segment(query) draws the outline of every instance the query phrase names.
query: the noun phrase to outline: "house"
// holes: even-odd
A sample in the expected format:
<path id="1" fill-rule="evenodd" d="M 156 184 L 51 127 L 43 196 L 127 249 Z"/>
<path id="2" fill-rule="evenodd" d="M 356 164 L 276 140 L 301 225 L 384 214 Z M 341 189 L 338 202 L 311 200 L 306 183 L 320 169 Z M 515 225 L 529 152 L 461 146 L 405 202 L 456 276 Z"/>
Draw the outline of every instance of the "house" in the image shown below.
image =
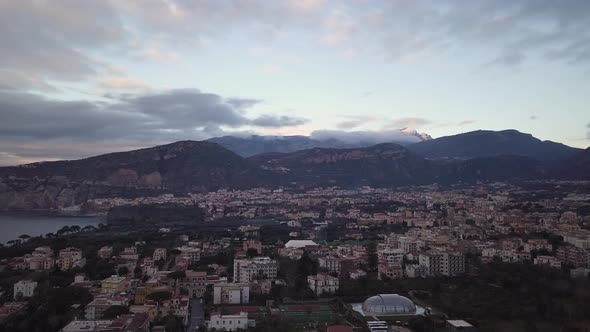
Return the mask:
<path id="1" fill-rule="evenodd" d="M 214 304 L 245 304 L 249 303 L 249 287 L 247 284 L 227 283 L 221 283 L 214 285 L 214 293 L 213 298 Z"/>
<path id="2" fill-rule="evenodd" d="M 20 298 L 29 298 L 33 296 L 38 283 L 33 281 L 27 280 L 22 280 L 14 284 L 14 297 L 15 299 Z"/>
<path id="3" fill-rule="evenodd" d="M 248 326 L 248 312 L 240 312 L 239 314 L 229 315 L 222 315 L 218 312 L 212 312 L 209 321 L 207 321 L 207 325 L 208 329 L 212 329 L 226 331 L 236 331 L 240 329 L 246 329 Z"/>
<path id="4" fill-rule="evenodd" d="M 310 289 L 318 296 L 325 294 L 333 294 L 337 292 L 339 288 L 339 279 L 326 274 L 320 274 L 308 276 L 308 284 Z"/>

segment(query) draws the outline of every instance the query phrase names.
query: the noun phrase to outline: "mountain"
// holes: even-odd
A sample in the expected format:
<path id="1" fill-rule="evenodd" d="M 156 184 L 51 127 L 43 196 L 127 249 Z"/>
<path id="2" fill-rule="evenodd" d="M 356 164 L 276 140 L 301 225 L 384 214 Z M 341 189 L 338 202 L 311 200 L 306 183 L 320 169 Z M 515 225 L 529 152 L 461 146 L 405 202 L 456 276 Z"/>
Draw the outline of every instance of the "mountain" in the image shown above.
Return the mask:
<path id="1" fill-rule="evenodd" d="M 227 136 L 212 138 L 207 141 L 216 143 L 241 156 L 248 157 L 260 154 L 275 152 L 287 153 L 315 148 L 345 149 L 350 148 L 359 148 L 372 146 L 381 143 L 395 143 L 404 145 L 408 145 L 408 140 L 421 141 L 432 139 L 428 134 L 419 133 L 414 129 L 404 128 L 399 131 L 400 141 L 385 142 L 374 138 L 363 137 L 361 136 L 354 139 L 339 139 L 337 134 L 329 133 L 324 133 L 325 138 L 318 139 L 307 136 L 261 136 L 257 135 L 245 136 Z M 334 135 L 337 137 L 330 137 Z"/>
<path id="2" fill-rule="evenodd" d="M 133 151 L 107 154 L 80 160 L 36 163 L 13 167 L 0 167 L 0 209 L 48 209 L 82 204 L 89 199 L 105 197 L 129 197 L 148 196 L 166 192 L 193 192 L 213 190 L 227 187 L 240 188 L 264 184 L 266 179 L 262 172 L 234 153 L 216 144 L 209 142 L 182 141 L 171 144 Z"/>
<path id="3" fill-rule="evenodd" d="M 529 157 L 538 160 L 553 160 L 569 158 L 581 150 L 550 141 L 542 141 L 529 134 L 522 133 L 515 130 L 492 131 L 484 130 L 476 131 L 424 141 L 410 145 L 408 148 L 417 154 L 431 159 L 442 158 L 459 158 L 463 159 L 504 155 L 515 155 Z"/>
<path id="4" fill-rule="evenodd" d="M 216 190 L 221 188 L 242 189 L 257 187 L 311 187 L 330 186 L 353 187 L 363 186 L 384 187 L 438 183 L 451 184 L 460 182 L 525 180 L 530 179 L 590 179 L 590 149 L 581 151 L 565 159 L 545 161 L 522 155 L 496 155 L 467 158 L 428 159 L 419 155 L 408 148 L 394 143 L 384 143 L 368 147 L 339 149 L 329 148 L 315 148 L 286 153 L 272 152 L 244 158 L 212 142 L 183 141 L 139 150 L 107 154 L 80 160 L 36 163 L 12 167 L 0 167 L 0 210 L 52 210 L 66 208 L 83 211 L 92 204 L 86 204 L 89 200 L 103 198 L 130 198 L 156 196 L 165 193 L 183 194 Z M 120 215 L 133 215 L 133 211 L 121 210 Z"/>
<path id="5" fill-rule="evenodd" d="M 385 186 L 429 183 L 435 178 L 435 170 L 430 162 L 399 145 L 391 143 L 385 143 L 365 148 L 339 149 L 316 148 L 289 153 L 272 153 L 259 155 L 249 158 L 252 163 L 279 176 L 282 185 L 329 186 L 339 185 L 344 186 Z"/>
<path id="6" fill-rule="evenodd" d="M 582 150 L 573 156 L 562 161 L 554 164 L 553 171 L 552 175 L 556 178 L 570 179 L 577 180 L 590 180 L 590 148 L 586 148 L 588 149 Z"/>

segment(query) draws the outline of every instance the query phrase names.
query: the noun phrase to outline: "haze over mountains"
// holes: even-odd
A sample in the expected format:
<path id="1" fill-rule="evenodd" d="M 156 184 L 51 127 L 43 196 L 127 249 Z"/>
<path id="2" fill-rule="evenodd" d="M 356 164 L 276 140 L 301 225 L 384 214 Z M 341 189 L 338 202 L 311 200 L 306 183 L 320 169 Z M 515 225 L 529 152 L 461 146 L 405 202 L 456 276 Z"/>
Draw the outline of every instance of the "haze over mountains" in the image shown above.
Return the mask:
<path id="1" fill-rule="evenodd" d="M 344 147 L 340 141 L 317 141 L 299 136 L 268 139 L 263 137 L 241 138 L 223 138 L 206 141 L 183 141 L 146 149 L 108 154 L 80 160 L 47 162 L 0 168 L 0 209 L 54 209 L 83 204 L 89 200 L 99 198 L 152 196 L 164 193 L 179 193 L 198 192 L 228 188 L 240 189 L 258 187 L 372 186 L 381 187 L 437 183 L 450 184 L 462 182 L 539 179 L 590 179 L 590 149 L 582 150 L 551 142 L 539 140 L 527 134 L 510 131 L 479 131 L 425 141 L 404 146 L 393 143 L 385 143 L 364 147 Z M 237 152 L 261 150 L 261 146 L 265 153 L 246 158 L 239 156 Z M 304 149 L 291 152 L 270 152 L 274 150 L 291 150 L 297 147 Z M 313 147 L 316 143 L 324 146 Z"/>

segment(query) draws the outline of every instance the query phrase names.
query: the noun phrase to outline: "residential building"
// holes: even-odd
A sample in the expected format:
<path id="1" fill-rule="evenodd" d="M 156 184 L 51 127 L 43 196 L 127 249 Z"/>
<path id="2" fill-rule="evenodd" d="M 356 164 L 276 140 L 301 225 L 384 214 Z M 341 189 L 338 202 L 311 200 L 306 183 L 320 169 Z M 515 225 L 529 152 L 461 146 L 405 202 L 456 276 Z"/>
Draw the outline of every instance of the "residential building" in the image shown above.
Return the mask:
<path id="1" fill-rule="evenodd" d="M 191 264 L 200 260 L 201 253 L 201 249 L 199 248 L 188 246 L 183 246 L 178 248 L 177 249 L 182 253 L 178 256 L 181 257 L 186 257 Z"/>
<path id="2" fill-rule="evenodd" d="M 101 293 L 106 294 L 116 294 L 125 291 L 127 287 L 127 279 L 124 277 L 122 277 L 115 275 L 107 278 L 101 281 Z"/>
<path id="3" fill-rule="evenodd" d="M 110 297 L 108 298 L 97 298 L 93 300 L 93 301 L 86 305 L 85 312 L 85 318 L 91 320 L 98 320 L 104 318 L 104 311 L 113 306 L 129 306 L 129 299 L 125 297 Z"/>
<path id="4" fill-rule="evenodd" d="M 154 251 L 152 258 L 153 258 L 153 261 L 166 260 L 167 256 L 167 252 L 166 248 L 156 248 Z"/>
<path id="5" fill-rule="evenodd" d="M 278 270 L 278 264 L 276 260 L 273 260 L 268 257 L 257 257 L 250 259 L 234 259 L 233 283 L 247 283 L 257 278 L 263 278 L 272 279 L 276 278 Z"/>
<path id="6" fill-rule="evenodd" d="M 113 253 L 113 248 L 109 246 L 103 246 L 98 250 L 97 255 L 100 259 L 108 259 L 112 257 Z"/>
<path id="7" fill-rule="evenodd" d="M 314 275 L 308 276 L 308 284 L 310 289 L 318 296 L 325 294 L 334 294 L 338 291 L 339 287 L 339 279 L 335 277 L 331 276 L 327 274 L 318 274 Z"/>
<path id="8" fill-rule="evenodd" d="M 215 285 L 214 286 L 214 291 L 213 298 L 214 304 L 249 304 L 249 297 L 250 289 L 248 284 L 227 283 L 220 283 Z"/>
<path id="9" fill-rule="evenodd" d="M 561 261 L 557 258 L 552 256 L 548 256 L 538 255 L 534 260 L 534 264 L 537 265 L 542 265 L 551 267 L 556 268 L 561 268 Z"/>
<path id="10" fill-rule="evenodd" d="M 212 312 L 210 318 L 210 319 L 207 323 L 207 327 L 212 330 L 229 331 L 236 331 L 240 329 L 246 329 L 248 326 L 248 312 L 240 312 L 239 314 L 229 315 L 222 315 L 218 312 Z"/>
<path id="11" fill-rule="evenodd" d="M 182 281 L 182 287 L 188 290 L 188 296 L 195 298 L 201 298 L 206 291 L 207 281 L 207 272 L 187 270 L 185 273 L 185 277 Z"/>
<path id="12" fill-rule="evenodd" d="M 59 256 L 57 261 L 57 265 L 62 271 L 66 271 L 71 269 L 75 267 L 82 267 L 85 265 L 86 261 L 82 254 L 82 250 L 74 247 L 70 247 L 59 251 Z"/>
<path id="13" fill-rule="evenodd" d="M 14 297 L 15 299 L 22 298 L 29 298 L 33 296 L 36 288 L 38 284 L 37 282 L 28 280 L 20 280 L 20 281 L 14 284 Z"/>
<path id="14" fill-rule="evenodd" d="M 327 270 L 327 271 L 336 273 L 340 274 L 341 270 L 341 262 L 340 258 L 330 255 L 326 255 L 328 256 L 320 257 L 318 259 L 319 267 Z"/>
<path id="15" fill-rule="evenodd" d="M 428 275 L 431 276 L 441 275 L 448 276 L 455 276 L 463 274 L 465 271 L 465 259 L 463 254 L 458 252 L 450 252 L 428 251 L 430 252 L 420 253 L 419 258 L 419 264 L 425 267 Z"/>
<path id="16" fill-rule="evenodd" d="M 243 248 L 244 252 L 246 252 L 250 249 L 254 249 L 259 255 L 262 254 L 262 243 L 260 240 L 254 239 L 249 239 L 243 242 Z"/>
<path id="17" fill-rule="evenodd" d="M 391 279 L 399 279 L 403 278 L 403 269 L 401 265 L 389 265 L 384 263 L 380 263 L 379 265 L 378 263 L 378 279 L 381 280 L 384 278 Z"/>

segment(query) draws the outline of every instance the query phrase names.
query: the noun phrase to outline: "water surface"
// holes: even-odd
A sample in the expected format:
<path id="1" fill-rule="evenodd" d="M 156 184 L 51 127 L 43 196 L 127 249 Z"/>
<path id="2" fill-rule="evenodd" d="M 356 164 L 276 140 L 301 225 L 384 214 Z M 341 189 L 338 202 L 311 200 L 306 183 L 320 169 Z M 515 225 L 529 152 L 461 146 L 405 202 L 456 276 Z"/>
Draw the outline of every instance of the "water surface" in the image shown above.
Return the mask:
<path id="1" fill-rule="evenodd" d="M 48 233 L 54 233 L 65 225 L 70 226 L 77 225 L 81 228 L 90 225 L 96 226 L 101 222 L 106 223 L 102 217 L 88 217 L 50 216 L 21 214 L 0 214 L 0 243 L 5 243 L 8 241 L 16 239 L 21 235 L 25 234 L 32 236 L 44 235 Z"/>

